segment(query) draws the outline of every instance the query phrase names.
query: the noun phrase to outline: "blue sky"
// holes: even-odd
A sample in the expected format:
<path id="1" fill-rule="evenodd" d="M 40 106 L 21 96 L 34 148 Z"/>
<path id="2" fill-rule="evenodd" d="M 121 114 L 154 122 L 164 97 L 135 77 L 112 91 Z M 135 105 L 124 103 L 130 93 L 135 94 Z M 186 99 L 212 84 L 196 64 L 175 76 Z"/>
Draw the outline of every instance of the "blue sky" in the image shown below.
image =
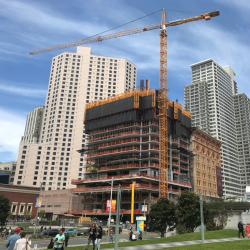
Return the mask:
<path id="1" fill-rule="evenodd" d="M 80 40 L 154 12 L 163 8 L 167 8 L 167 21 L 189 17 L 215 10 L 220 10 L 221 15 L 208 21 L 200 21 L 168 28 L 168 79 L 169 97 L 173 100 L 178 99 L 183 105 L 183 96 L 184 86 L 191 83 L 191 74 L 190 65 L 196 62 L 211 58 L 223 66 L 230 65 L 235 72 L 239 93 L 245 92 L 250 97 L 250 87 L 249 82 L 250 72 L 249 68 L 250 48 L 250 0 L 244 0 L 144 0 L 94 0 L 90 1 L 76 0 L 45 0 L 41 1 L 21 0 L 0 0 L 0 162 L 15 160 L 20 139 L 24 131 L 25 122 L 27 113 L 39 105 L 44 105 L 45 101 L 52 57 L 60 53 L 64 50 L 29 56 L 31 50 L 73 41 Z M 120 57 L 124 57 L 136 64 L 138 68 L 137 85 L 140 79 L 150 78 L 150 87 L 158 88 L 159 76 L 159 30 L 144 33 L 106 41 L 96 44 L 91 44 L 93 54 Z M 118 31 L 147 25 L 161 23 L 161 11 L 139 20 L 114 31 Z M 76 48 L 71 48 L 64 51 L 76 51 Z"/>

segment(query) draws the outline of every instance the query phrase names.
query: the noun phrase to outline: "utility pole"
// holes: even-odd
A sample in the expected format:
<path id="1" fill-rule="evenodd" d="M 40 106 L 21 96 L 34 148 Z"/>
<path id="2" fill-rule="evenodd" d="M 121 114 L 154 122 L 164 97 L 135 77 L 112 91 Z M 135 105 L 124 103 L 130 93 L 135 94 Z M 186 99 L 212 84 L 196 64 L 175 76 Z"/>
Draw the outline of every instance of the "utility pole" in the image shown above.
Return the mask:
<path id="1" fill-rule="evenodd" d="M 200 195 L 200 210 L 201 224 L 201 231 L 202 239 L 202 243 L 204 243 L 204 223 L 203 208 L 203 202 L 202 195 Z"/>
<path id="2" fill-rule="evenodd" d="M 109 218 L 108 221 L 108 236 L 110 233 L 110 228 L 111 220 L 111 216 L 112 202 L 112 197 L 113 183 L 113 178 L 112 176 L 111 187 L 110 202 Z"/>
<path id="3" fill-rule="evenodd" d="M 144 218 L 145 216 L 145 198 L 144 200 Z"/>
<path id="4" fill-rule="evenodd" d="M 117 208 L 116 213 L 116 221 L 115 236 L 115 246 L 114 250 L 118 250 L 119 235 L 119 231 L 120 215 L 120 211 L 121 195 L 121 187 L 120 183 L 118 188 L 117 195 L 117 205 L 116 210 Z"/>
<path id="5" fill-rule="evenodd" d="M 34 234 L 36 234 L 37 219 L 38 218 L 39 206 L 37 208 L 37 213 L 35 219 L 35 225 L 34 230 Z M 42 187 L 42 183 L 41 181 L 40 187 L 38 200 L 38 202 L 41 194 Z"/>

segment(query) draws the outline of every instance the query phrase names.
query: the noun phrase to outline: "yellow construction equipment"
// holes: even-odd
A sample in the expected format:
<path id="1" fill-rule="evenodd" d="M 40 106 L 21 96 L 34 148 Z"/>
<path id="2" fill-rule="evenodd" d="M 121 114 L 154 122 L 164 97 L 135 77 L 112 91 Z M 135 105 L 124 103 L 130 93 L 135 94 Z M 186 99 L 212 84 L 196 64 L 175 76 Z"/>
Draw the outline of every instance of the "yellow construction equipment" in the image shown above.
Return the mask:
<path id="1" fill-rule="evenodd" d="M 167 117 L 169 99 L 168 101 L 167 76 L 167 37 L 166 28 L 204 19 L 209 20 L 213 17 L 220 16 L 220 11 L 214 11 L 202 14 L 197 16 L 184 19 L 179 19 L 172 21 L 166 23 L 165 13 L 165 9 L 163 9 L 162 16 L 161 24 L 154 24 L 138 28 L 131 29 L 105 35 L 93 37 L 73 42 L 67 43 L 62 44 L 45 48 L 34 50 L 29 53 L 32 55 L 52 51 L 87 44 L 111 39 L 134 34 L 140 33 L 151 30 L 160 29 L 160 71 L 159 94 L 159 116 L 160 146 L 159 185 L 159 197 L 168 197 L 168 134 Z"/>

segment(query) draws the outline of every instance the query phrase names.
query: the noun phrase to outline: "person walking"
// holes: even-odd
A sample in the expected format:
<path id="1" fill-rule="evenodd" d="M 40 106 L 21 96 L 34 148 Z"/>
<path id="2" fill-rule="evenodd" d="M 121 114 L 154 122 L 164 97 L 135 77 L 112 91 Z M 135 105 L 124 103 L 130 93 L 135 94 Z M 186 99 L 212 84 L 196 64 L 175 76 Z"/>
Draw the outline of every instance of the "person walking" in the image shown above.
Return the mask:
<path id="1" fill-rule="evenodd" d="M 65 238 L 65 247 L 69 246 L 68 245 L 68 241 L 69 239 L 70 238 L 68 233 L 66 233 Z"/>
<path id="2" fill-rule="evenodd" d="M 43 232 L 43 224 L 41 227 L 41 232 Z"/>
<path id="3" fill-rule="evenodd" d="M 93 246 L 93 250 L 95 250 L 95 244 L 96 236 L 97 232 L 96 225 L 97 224 L 93 223 L 91 228 L 89 230 L 89 235 L 88 242 L 87 246 L 85 250 L 88 250 L 88 248 L 92 240 Z"/>
<path id="4" fill-rule="evenodd" d="M 55 244 L 54 245 L 54 249 L 57 250 L 61 250 L 63 247 L 65 240 L 65 235 L 64 237 L 63 233 L 62 229 L 61 229 L 54 239 Z"/>
<path id="5" fill-rule="evenodd" d="M 14 234 L 8 238 L 8 239 L 5 245 L 7 248 L 7 250 L 13 250 L 16 242 L 19 238 L 20 240 L 19 232 L 20 234 L 20 230 L 21 229 L 17 228 L 14 230 Z"/>
<path id="6" fill-rule="evenodd" d="M 53 249 L 54 247 L 54 243 L 52 238 L 49 244 L 48 243 L 47 249 Z"/>
<path id="7" fill-rule="evenodd" d="M 113 243 L 113 233 L 111 231 L 110 236 L 110 242 Z"/>
<path id="8" fill-rule="evenodd" d="M 26 250 L 28 249 L 27 245 L 31 246 L 31 241 L 29 241 L 25 238 L 26 234 L 27 233 L 23 232 L 20 234 L 21 238 L 20 240 L 19 238 L 16 242 L 13 250 Z"/>
<path id="9" fill-rule="evenodd" d="M 133 234 L 132 229 L 129 234 L 129 241 L 132 241 L 132 236 Z"/>
<path id="10" fill-rule="evenodd" d="M 244 230 L 243 226 L 242 221 L 239 221 L 238 226 L 239 231 L 238 234 L 239 239 L 240 237 L 240 233 L 242 233 L 242 237 L 244 238 Z"/>
<path id="11" fill-rule="evenodd" d="M 142 231 L 139 231 L 138 238 L 138 240 L 142 240 Z"/>
<path id="12" fill-rule="evenodd" d="M 11 226 L 8 231 L 9 235 L 11 235 L 12 231 Z"/>
<path id="13" fill-rule="evenodd" d="M 248 238 L 249 238 L 250 234 L 250 227 L 249 222 L 246 226 L 246 230 L 245 233 Z"/>
<path id="14" fill-rule="evenodd" d="M 102 228 L 100 225 L 98 228 L 96 239 L 97 250 L 100 250 L 100 245 L 102 238 Z"/>

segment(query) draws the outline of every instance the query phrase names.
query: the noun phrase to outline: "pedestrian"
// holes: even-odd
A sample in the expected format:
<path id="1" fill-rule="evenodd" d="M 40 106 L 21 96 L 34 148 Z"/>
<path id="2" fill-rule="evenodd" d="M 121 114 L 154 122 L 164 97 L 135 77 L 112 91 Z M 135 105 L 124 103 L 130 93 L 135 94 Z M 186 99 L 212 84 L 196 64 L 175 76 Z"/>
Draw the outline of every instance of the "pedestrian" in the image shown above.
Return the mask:
<path id="1" fill-rule="evenodd" d="M 68 245 L 68 241 L 70 237 L 69 238 L 69 233 L 66 233 L 65 238 L 65 247 L 69 246 Z"/>
<path id="2" fill-rule="evenodd" d="M 132 240 L 131 238 L 132 241 L 136 241 L 136 237 L 134 233 L 132 231 Z"/>
<path id="3" fill-rule="evenodd" d="M 41 233 L 43 230 L 43 224 L 41 227 Z"/>
<path id="4" fill-rule="evenodd" d="M 46 225 L 44 229 L 45 230 L 47 230 Z"/>
<path id="5" fill-rule="evenodd" d="M 142 231 L 139 231 L 138 238 L 138 240 L 142 240 Z"/>
<path id="6" fill-rule="evenodd" d="M 132 231 L 132 225 L 130 225 L 130 231 Z"/>
<path id="7" fill-rule="evenodd" d="M 65 235 L 64 237 L 63 233 L 62 229 L 61 229 L 54 239 L 55 244 L 54 245 L 54 249 L 57 250 L 61 250 L 63 247 L 65 240 Z"/>
<path id="8" fill-rule="evenodd" d="M 51 225 L 49 228 L 50 231 L 51 227 Z"/>
<path id="9" fill-rule="evenodd" d="M 102 228 L 100 225 L 98 228 L 96 239 L 97 250 L 100 250 L 100 245 L 102 238 Z"/>
<path id="10" fill-rule="evenodd" d="M 97 232 L 96 225 L 95 223 L 92 223 L 92 226 L 89 230 L 89 235 L 88 242 L 87 246 L 85 250 L 88 250 L 88 248 L 92 240 L 93 246 L 93 250 L 95 250 L 95 244 L 96 236 Z"/>
<path id="11" fill-rule="evenodd" d="M 250 227 L 249 222 L 246 226 L 246 232 L 245 233 L 248 238 L 249 238 L 250 234 Z"/>
<path id="12" fill-rule="evenodd" d="M 132 241 L 132 237 L 133 233 L 132 230 L 130 230 L 129 235 L 129 239 L 127 240 Z"/>
<path id="13" fill-rule="evenodd" d="M 9 235 L 11 235 L 12 231 L 11 226 L 8 231 Z"/>
<path id="14" fill-rule="evenodd" d="M 23 232 L 20 234 L 21 238 L 22 239 L 18 239 L 15 244 L 14 249 L 15 250 L 26 250 L 30 249 L 31 243 L 31 241 L 26 239 L 26 237 L 25 239 L 26 234 L 27 233 Z"/>
<path id="15" fill-rule="evenodd" d="M 14 234 L 8 238 L 8 239 L 5 245 L 6 245 L 7 249 L 8 250 L 13 250 L 16 242 L 19 238 L 20 240 L 19 232 L 20 234 L 20 229 L 16 228 L 14 231 Z"/>
<path id="16" fill-rule="evenodd" d="M 244 238 L 244 230 L 243 226 L 242 221 L 239 221 L 238 226 L 239 231 L 238 234 L 239 239 L 240 237 L 240 233 L 242 233 L 242 237 Z"/>
<path id="17" fill-rule="evenodd" d="M 113 243 L 113 233 L 111 231 L 110 236 L 110 242 Z"/>
<path id="18" fill-rule="evenodd" d="M 47 249 L 53 249 L 54 245 L 53 239 L 51 239 L 50 243 L 48 245 Z"/>

